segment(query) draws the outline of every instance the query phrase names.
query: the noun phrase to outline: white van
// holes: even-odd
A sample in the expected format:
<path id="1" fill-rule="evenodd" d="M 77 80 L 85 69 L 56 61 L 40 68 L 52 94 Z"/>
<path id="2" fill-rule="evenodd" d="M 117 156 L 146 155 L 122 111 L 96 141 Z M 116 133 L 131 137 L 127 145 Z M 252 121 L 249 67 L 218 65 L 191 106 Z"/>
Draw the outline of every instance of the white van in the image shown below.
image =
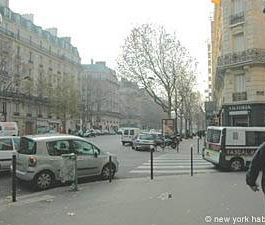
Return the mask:
<path id="1" fill-rule="evenodd" d="M 207 134 L 206 145 L 203 151 L 203 158 L 208 161 L 218 166 L 229 169 L 233 171 L 240 171 L 248 166 L 255 152 L 261 143 L 262 144 L 265 140 L 265 127 L 216 127 L 212 126 L 207 128 Z"/>
<path id="2" fill-rule="evenodd" d="M 0 136 L 18 136 L 18 127 L 16 122 L 0 122 Z"/>
<path id="3" fill-rule="evenodd" d="M 122 128 L 122 134 L 121 139 L 122 145 L 125 145 L 125 143 L 130 143 L 128 144 L 132 145 L 132 141 L 135 136 L 140 133 L 140 129 L 138 128 Z"/>

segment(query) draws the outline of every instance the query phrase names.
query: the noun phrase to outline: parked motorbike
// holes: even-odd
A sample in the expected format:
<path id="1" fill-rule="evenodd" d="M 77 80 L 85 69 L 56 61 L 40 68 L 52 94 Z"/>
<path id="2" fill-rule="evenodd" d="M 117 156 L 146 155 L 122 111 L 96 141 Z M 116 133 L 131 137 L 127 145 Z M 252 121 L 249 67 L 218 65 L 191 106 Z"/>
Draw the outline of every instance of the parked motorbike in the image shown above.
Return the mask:
<path id="1" fill-rule="evenodd" d="M 161 147 L 164 147 L 169 146 L 174 149 L 176 149 L 180 142 L 180 138 L 177 136 L 176 135 L 172 135 L 172 136 L 165 137 L 164 142 L 165 143 L 162 143 Z"/>

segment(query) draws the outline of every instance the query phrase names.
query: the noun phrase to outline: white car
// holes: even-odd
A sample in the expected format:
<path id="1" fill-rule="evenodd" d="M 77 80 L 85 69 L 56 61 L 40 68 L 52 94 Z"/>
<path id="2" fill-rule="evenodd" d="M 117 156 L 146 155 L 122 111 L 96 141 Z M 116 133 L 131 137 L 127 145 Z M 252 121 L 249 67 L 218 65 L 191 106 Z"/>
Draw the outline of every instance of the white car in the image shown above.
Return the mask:
<path id="1" fill-rule="evenodd" d="M 80 137 L 69 135 L 57 134 L 59 135 L 34 135 L 21 137 L 20 148 L 18 151 L 16 176 L 20 179 L 31 182 L 37 190 L 43 190 L 51 187 L 56 180 L 61 181 L 61 174 L 64 170 L 64 155 L 74 153 L 77 155 L 77 173 L 78 177 L 99 176 L 103 179 L 108 179 L 111 174 L 112 178 L 118 170 L 119 164 L 116 156 L 112 155 L 111 173 L 110 173 L 109 156 L 110 154 L 106 153 L 85 139 Z"/>
<path id="2" fill-rule="evenodd" d="M 0 139 L 0 171 L 9 171 L 11 166 L 12 160 L 12 155 L 16 153 L 16 152 L 19 148 L 20 137 L 14 136 L 1 136 Z"/>

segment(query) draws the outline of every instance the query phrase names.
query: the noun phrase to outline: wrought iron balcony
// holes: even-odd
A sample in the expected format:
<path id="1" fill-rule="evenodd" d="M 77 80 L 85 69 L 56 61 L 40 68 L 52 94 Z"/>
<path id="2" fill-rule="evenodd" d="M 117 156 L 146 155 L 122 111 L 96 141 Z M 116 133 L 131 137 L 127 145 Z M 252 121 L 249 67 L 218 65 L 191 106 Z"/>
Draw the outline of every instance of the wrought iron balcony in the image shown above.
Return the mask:
<path id="1" fill-rule="evenodd" d="M 235 92 L 237 93 L 233 93 L 232 96 L 233 101 L 242 101 L 247 100 L 247 92 Z"/>
<path id="2" fill-rule="evenodd" d="M 241 12 L 230 16 L 230 25 L 232 25 L 244 22 L 245 20 L 244 12 Z"/>
<path id="3" fill-rule="evenodd" d="M 233 53 L 222 56 L 218 58 L 218 66 L 217 64 L 218 69 L 225 69 L 235 67 L 248 65 L 255 64 L 264 64 L 265 62 L 265 49 L 258 49 L 254 48 L 256 49 L 249 49 L 241 52 Z"/>

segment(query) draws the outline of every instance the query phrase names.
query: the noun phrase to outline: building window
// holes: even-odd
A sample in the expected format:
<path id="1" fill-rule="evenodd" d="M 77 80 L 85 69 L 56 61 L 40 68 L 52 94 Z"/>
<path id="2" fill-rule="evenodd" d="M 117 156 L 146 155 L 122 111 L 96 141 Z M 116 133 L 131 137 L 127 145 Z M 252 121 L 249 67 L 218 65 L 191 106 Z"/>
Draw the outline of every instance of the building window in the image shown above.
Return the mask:
<path id="1" fill-rule="evenodd" d="M 238 34 L 233 36 L 233 46 L 234 52 L 238 52 L 246 50 L 245 49 L 245 43 L 244 34 L 242 33 Z"/>
<path id="2" fill-rule="evenodd" d="M 244 0 L 232 0 L 232 14 L 237 14 L 244 11 Z"/>
<path id="3" fill-rule="evenodd" d="M 16 103 L 15 106 L 15 112 L 17 112 L 18 114 L 19 110 L 19 103 Z"/>
<path id="4" fill-rule="evenodd" d="M 239 75 L 235 75 L 234 84 L 235 84 L 234 88 L 235 86 L 235 92 L 245 92 L 246 88 L 245 85 L 246 87 L 245 82 L 245 75 L 243 74 Z"/>
<path id="5" fill-rule="evenodd" d="M 20 54 L 20 46 L 17 46 L 17 55 L 19 58 Z"/>
<path id="6" fill-rule="evenodd" d="M 29 62 L 32 63 L 33 62 L 32 59 L 32 52 L 29 52 Z"/>

